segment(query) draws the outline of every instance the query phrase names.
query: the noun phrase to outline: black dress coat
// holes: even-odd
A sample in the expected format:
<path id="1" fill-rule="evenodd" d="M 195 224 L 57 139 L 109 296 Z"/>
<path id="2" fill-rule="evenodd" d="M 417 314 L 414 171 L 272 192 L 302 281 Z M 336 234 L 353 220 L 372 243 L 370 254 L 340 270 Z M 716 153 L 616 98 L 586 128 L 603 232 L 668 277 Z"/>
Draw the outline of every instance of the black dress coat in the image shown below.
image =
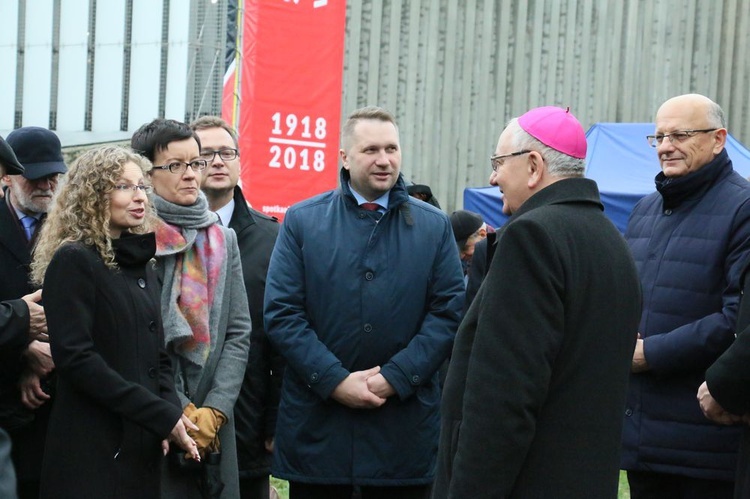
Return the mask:
<path id="1" fill-rule="evenodd" d="M 741 279 L 741 298 L 736 331 L 737 337 L 733 344 L 724 352 L 706 372 L 706 380 L 710 393 L 723 408 L 731 413 L 741 415 L 750 414 L 750 297 L 750 279 L 750 266 L 746 266 Z M 735 478 L 735 499 L 750 498 L 750 427 L 743 425 L 737 470 Z"/>
<path id="2" fill-rule="evenodd" d="M 28 308 L 20 298 L 35 291 L 29 282 L 30 248 L 16 215 L 8 203 L 8 194 L 6 189 L 5 198 L 0 200 L 0 302 L 5 302 L 0 313 L 0 331 L 2 345 L 0 375 L 0 426 L 9 432 L 29 423 L 33 418 L 32 413 L 22 407 L 17 383 L 22 369 L 22 355 L 28 344 L 29 315 Z"/>
<path id="3" fill-rule="evenodd" d="M 617 493 L 620 437 L 627 382 L 640 314 L 641 292 L 635 265 L 622 236 L 605 216 L 594 181 L 576 178 L 557 181 L 529 198 L 498 233 L 497 251 L 502 257 L 493 259 L 488 273 L 457 334 L 442 403 L 442 425 L 434 497 L 531 498 L 614 498 Z"/>
<path id="4" fill-rule="evenodd" d="M 241 389 L 234 410 L 239 476 L 241 480 L 270 474 L 270 454 L 265 450 L 264 441 L 274 435 L 284 362 L 280 354 L 273 349 L 265 333 L 263 321 L 263 302 L 268 265 L 279 230 L 278 221 L 249 207 L 240 188 L 235 186 L 234 195 L 235 206 L 228 226 L 236 232 L 252 324 L 249 357 Z"/>
<path id="5" fill-rule="evenodd" d="M 54 372 L 42 381 L 42 389 L 53 397 L 34 411 L 22 406 L 18 385 L 25 361 L 22 355 L 29 345 L 29 309 L 21 297 L 35 291 L 35 287 L 31 285 L 29 277 L 32 244 L 27 241 L 21 225 L 15 212 L 9 203 L 9 195 L 6 188 L 4 199 L 0 199 L 0 303 L 0 332 L 2 347 L 0 354 L 0 427 L 8 432 L 12 441 L 12 456 L 18 481 L 19 491 L 23 497 L 36 495 L 40 473 L 48 418 L 54 398 Z"/>
<path id="6" fill-rule="evenodd" d="M 114 242 L 119 269 L 107 268 L 95 250 L 80 243 L 65 244 L 55 254 L 47 270 L 44 283 L 46 311 L 53 357 L 58 371 L 57 396 L 50 420 L 42 470 L 41 498 L 156 498 L 160 496 L 161 440 L 167 437 L 183 412 L 175 392 L 172 367 L 163 346 L 163 335 L 160 318 L 160 297 L 151 260 L 156 248 L 154 235 L 124 236 Z"/>

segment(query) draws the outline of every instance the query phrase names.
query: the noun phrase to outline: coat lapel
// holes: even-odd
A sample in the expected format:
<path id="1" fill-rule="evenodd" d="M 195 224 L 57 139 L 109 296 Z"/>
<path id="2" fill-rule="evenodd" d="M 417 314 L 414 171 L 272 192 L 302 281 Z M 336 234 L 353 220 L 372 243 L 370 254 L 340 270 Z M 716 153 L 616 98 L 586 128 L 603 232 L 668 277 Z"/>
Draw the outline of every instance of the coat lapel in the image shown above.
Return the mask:
<path id="1" fill-rule="evenodd" d="M 18 224 L 15 218 L 15 214 L 11 212 L 6 200 L 0 202 L 0 244 L 22 264 L 27 265 L 30 263 L 30 248 L 25 239 L 22 233 L 19 232 Z"/>

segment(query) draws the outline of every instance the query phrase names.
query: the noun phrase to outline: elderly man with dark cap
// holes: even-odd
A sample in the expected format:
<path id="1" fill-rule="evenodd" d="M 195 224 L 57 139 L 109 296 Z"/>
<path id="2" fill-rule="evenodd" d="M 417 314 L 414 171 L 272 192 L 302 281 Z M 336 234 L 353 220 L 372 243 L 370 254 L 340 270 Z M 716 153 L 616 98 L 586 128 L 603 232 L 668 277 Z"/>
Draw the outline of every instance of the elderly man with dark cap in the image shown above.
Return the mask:
<path id="1" fill-rule="evenodd" d="M 18 337 L 22 340 L 20 352 L 5 363 L 0 374 L 0 426 L 10 434 L 13 441 L 13 457 L 18 478 L 19 497 L 38 497 L 38 483 L 49 409 L 48 377 L 54 367 L 48 343 L 46 320 L 41 302 L 41 292 L 30 287 L 28 273 L 34 241 L 51 203 L 60 175 L 67 171 L 63 158 L 60 140 L 52 131 L 38 127 L 22 127 L 10 133 L 6 139 L 23 171 L 20 175 L 3 175 L 4 198 L 0 203 L 0 301 L 14 300 L 20 314 L 18 327 L 26 333 Z"/>
<path id="2" fill-rule="evenodd" d="M 497 234 L 497 252 L 503 256 L 495 259 L 457 334 L 441 406 L 442 424 L 437 476 L 433 497 L 553 497 L 557 498 L 616 497 L 618 485 L 619 445 L 628 374 L 640 315 L 640 287 L 635 265 L 623 237 L 605 215 L 596 184 L 584 177 L 586 141 L 582 126 L 570 112 L 556 107 L 541 107 L 511 120 L 500 136 L 492 163 L 491 182 L 503 191 L 503 212 L 512 216 Z"/>

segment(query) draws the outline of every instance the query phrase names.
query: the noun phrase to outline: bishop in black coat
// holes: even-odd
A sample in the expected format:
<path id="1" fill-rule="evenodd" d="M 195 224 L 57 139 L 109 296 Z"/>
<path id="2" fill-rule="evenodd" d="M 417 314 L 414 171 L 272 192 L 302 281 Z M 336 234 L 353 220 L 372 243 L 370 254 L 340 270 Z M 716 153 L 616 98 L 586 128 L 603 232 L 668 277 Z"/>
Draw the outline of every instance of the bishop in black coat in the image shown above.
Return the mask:
<path id="1" fill-rule="evenodd" d="M 442 400 L 442 425 L 434 497 L 595 498 L 617 496 L 620 437 L 628 376 L 640 314 L 640 285 L 632 257 L 621 234 L 604 215 L 596 183 L 584 178 L 565 178 L 549 185 L 526 200 L 499 232 L 496 253 L 485 280 L 458 331 Z"/>

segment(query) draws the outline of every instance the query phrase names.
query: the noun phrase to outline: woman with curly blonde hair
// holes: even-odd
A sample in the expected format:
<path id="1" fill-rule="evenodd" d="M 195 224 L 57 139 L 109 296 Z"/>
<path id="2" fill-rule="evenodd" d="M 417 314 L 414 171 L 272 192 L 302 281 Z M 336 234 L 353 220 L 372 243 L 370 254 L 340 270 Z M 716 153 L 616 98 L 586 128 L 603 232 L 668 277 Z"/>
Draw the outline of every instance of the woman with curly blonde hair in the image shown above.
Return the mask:
<path id="1" fill-rule="evenodd" d="M 33 280 L 42 285 L 52 353 L 58 377 L 55 402 L 50 419 L 42 468 L 41 497 L 160 497 L 160 466 L 169 446 L 168 438 L 187 451 L 194 459 L 199 459 L 196 443 L 186 434 L 186 426 L 196 429 L 183 414 L 175 391 L 171 364 L 163 346 L 158 287 L 151 262 L 156 250 L 155 235 L 150 230 L 149 186 L 144 179 L 150 164 L 140 156 L 119 147 L 108 146 L 84 152 L 68 171 L 40 235 L 32 266 Z"/>

